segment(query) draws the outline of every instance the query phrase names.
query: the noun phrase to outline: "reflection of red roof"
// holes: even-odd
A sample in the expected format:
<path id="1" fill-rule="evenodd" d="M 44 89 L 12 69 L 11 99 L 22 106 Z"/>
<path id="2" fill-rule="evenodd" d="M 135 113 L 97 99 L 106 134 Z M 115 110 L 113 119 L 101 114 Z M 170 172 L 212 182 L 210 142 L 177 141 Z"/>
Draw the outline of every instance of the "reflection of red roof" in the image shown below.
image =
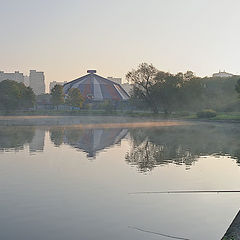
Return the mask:
<path id="1" fill-rule="evenodd" d="M 71 139 L 66 138 L 65 143 L 69 144 L 74 147 L 77 148 L 81 149 L 86 152 L 87 152 L 89 157 L 91 157 L 95 156 L 97 151 L 100 151 L 113 145 L 117 143 L 123 138 L 125 137 L 128 131 L 127 129 L 88 129 L 84 130 L 80 137 L 73 142 Z"/>
<path id="2" fill-rule="evenodd" d="M 119 101 L 124 100 L 128 100 L 129 96 L 123 88 L 118 84 L 112 81 L 97 75 L 95 73 L 91 73 L 84 76 L 65 84 L 64 87 L 64 91 L 66 95 L 70 89 L 73 88 L 78 88 L 85 99 L 91 99 L 94 101 L 114 100 Z"/>

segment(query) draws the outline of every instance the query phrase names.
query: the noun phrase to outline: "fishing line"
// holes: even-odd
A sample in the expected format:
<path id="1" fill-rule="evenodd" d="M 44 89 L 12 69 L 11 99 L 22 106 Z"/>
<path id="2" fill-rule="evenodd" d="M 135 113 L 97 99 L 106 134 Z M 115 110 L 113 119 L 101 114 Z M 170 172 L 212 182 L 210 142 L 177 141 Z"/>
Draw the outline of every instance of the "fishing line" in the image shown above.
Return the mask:
<path id="1" fill-rule="evenodd" d="M 147 230 L 141 229 L 143 228 L 129 226 L 127 227 L 133 229 L 143 232 L 153 234 L 169 238 L 176 239 L 185 240 L 189 240 L 191 239 L 180 237 L 170 235 L 157 232 Z"/>
<path id="2" fill-rule="evenodd" d="M 183 194 L 200 193 L 240 193 L 240 190 L 192 190 L 186 191 L 188 190 L 184 190 L 182 191 L 152 191 L 146 192 L 148 191 L 144 192 L 132 192 L 127 194 Z"/>

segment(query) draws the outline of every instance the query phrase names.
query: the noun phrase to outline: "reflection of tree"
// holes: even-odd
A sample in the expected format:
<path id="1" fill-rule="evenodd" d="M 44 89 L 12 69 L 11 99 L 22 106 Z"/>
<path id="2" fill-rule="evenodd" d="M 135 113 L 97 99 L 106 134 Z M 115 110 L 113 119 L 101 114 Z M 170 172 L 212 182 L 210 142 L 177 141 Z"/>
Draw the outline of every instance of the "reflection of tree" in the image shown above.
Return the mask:
<path id="1" fill-rule="evenodd" d="M 198 156 L 210 155 L 214 154 L 221 155 L 229 155 L 233 157 L 238 158 L 240 163 L 240 143 L 239 145 L 240 130 L 237 125 L 219 124 L 212 125 L 208 124 L 203 125 L 187 126 L 181 126 L 162 128 L 134 129 L 130 130 L 130 134 L 132 141 L 132 146 L 130 150 L 126 155 L 126 161 L 130 164 L 137 165 L 140 171 L 147 171 L 151 170 L 156 166 L 170 163 L 177 164 L 183 164 L 188 167 L 196 160 Z"/>
<path id="2" fill-rule="evenodd" d="M 51 141 L 55 144 L 54 145 L 58 147 L 59 146 L 63 143 L 64 139 L 64 129 L 61 127 L 56 127 L 52 128 L 48 131 L 50 131 L 50 137 Z"/>
<path id="3" fill-rule="evenodd" d="M 82 129 L 73 129 L 69 128 L 71 129 L 66 129 L 65 131 L 65 135 L 66 139 L 65 140 L 68 144 L 72 145 L 76 145 L 80 140 L 83 134 L 84 130 Z"/>
<path id="4" fill-rule="evenodd" d="M 1 150 L 12 149 L 18 150 L 23 148 L 24 144 L 29 143 L 31 142 L 34 136 L 35 132 L 34 128 L 30 127 L 1 127 L 0 130 L 0 148 Z"/>
<path id="5" fill-rule="evenodd" d="M 145 140 L 139 145 L 134 148 L 131 152 L 126 154 L 126 161 L 130 164 L 137 164 L 140 170 L 145 171 L 151 170 L 157 165 L 159 160 L 162 159 L 163 154 L 163 150 L 162 146 L 158 146 L 147 140 Z"/>
<path id="6" fill-rule="evenodd" d="M 54 145 L 58 147 L 64 143 L 65 142 L 71 145 L 77 144 L 79 140 L 82 135 L 83 130 L 81 129 L 68 128 L 60 127 L 53 127 L 49 129 L 50 134 L 50 138 Z"/>
<path id="7" fill-rule="evenodd" d="M 156 144 L 152 142 L 147 137 L 141 144 L 137 145 L 134 146 L 126 155 L 126 160 L 129 164 L 136 165 L 137 165 L 140 170 L 144 172 L 152 170 L 155 166 L 160 165 L 169 164 L 167 163 L 181 164 L 185 164 L 186 166 L 191 165 L 194 160 L 195 162 L 195 157 L 193 156 L 189 150 L 181 148 L 183 147 L 181 146 L 162 144 Z"/>

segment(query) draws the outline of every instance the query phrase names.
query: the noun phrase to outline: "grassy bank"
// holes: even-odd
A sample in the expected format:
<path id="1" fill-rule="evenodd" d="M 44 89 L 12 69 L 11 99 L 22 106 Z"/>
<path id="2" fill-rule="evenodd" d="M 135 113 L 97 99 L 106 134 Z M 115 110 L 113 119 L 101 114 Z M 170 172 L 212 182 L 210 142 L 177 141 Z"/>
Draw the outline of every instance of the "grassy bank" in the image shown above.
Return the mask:
<path id="1" fill-rule="evenodd" d="M 146 118 L 150 118 L 162 120 L 170 119 L 175 120 L 173 119 L 186 120 L 197 120 L 220 121 L 240 121 L 240 112 L 218 113 L 215 117 L 207 118 L 198 118 L 196 113 L 188 112 L 175 112 L 167 115 L 163 113 L 153 114 L 155 113 L 144 111 L 117 111 L 107 112 L 103 110 L 81 110 L 69 111 L 53 110 L 55 111 L 49 110 L 50 111 L 45 110 L 43 111 L 40 110 L 36 111 L 22 111 L 3 113 L 0 112 L 0 116 L 56 116 L 110 116 L 115 117 L 113 116 L 123 117 Z"/>
<path id="2" fill-rule="evenodd" d="M 216 113 L 218 114 L 214 117 L 210 118 L 205 118 L 205 119 L 206 121 L 206 119 L 210 121 L 212 120 L 213 121 L 217 121 L 215 120 L 222 121 L 240 121 L 240 114 L 239 112 L 236 112 L 232 113 Z M 191 115 L 183 117 L 183 119 L 195 120 L 199 120 L 204 119 L 204 118 L 199 118 L 198 119 L 197 114 L 191 114 Z"/>
<path id="3" fill-rule="evenodd" d="M 22 111 L 8 112 L 6 113 L 0 112 L 0 116 L 118 116 L 139 117 L 143 117 L 166 118 L 174 116 L 174 114 L 166 116 L 165 114 L 161 113 L 155 114 L 151 112 L 143 111 L 123 111 L 119 110 L 115 111 L 93 110 L 68 110 L 70 111 L 62 110 L 49 110 L 40 111 L 42 110 L 39 110 L 35 111 Z"/>

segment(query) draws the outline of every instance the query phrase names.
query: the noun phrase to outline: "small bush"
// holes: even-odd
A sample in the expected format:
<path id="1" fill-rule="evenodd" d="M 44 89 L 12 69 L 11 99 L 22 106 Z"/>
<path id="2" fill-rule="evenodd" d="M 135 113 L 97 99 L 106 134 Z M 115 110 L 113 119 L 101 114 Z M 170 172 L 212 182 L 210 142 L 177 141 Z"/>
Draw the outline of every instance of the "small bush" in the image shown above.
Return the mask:
<path id="1" fill-rule="evenodd" d="M 190 116 L 190 113 L 186 111 L 181 112 L 175 114 L 180 117 L 185 117 Z"/>
<path id="2" fill-rule="evenodd" d="M 216 117 L 217 114 L 216 111 L 210 109 L 206 109 L 206 110 L 201 111 L 197 113 L 197 117 L 200 118 L 211 118 Z"/>

